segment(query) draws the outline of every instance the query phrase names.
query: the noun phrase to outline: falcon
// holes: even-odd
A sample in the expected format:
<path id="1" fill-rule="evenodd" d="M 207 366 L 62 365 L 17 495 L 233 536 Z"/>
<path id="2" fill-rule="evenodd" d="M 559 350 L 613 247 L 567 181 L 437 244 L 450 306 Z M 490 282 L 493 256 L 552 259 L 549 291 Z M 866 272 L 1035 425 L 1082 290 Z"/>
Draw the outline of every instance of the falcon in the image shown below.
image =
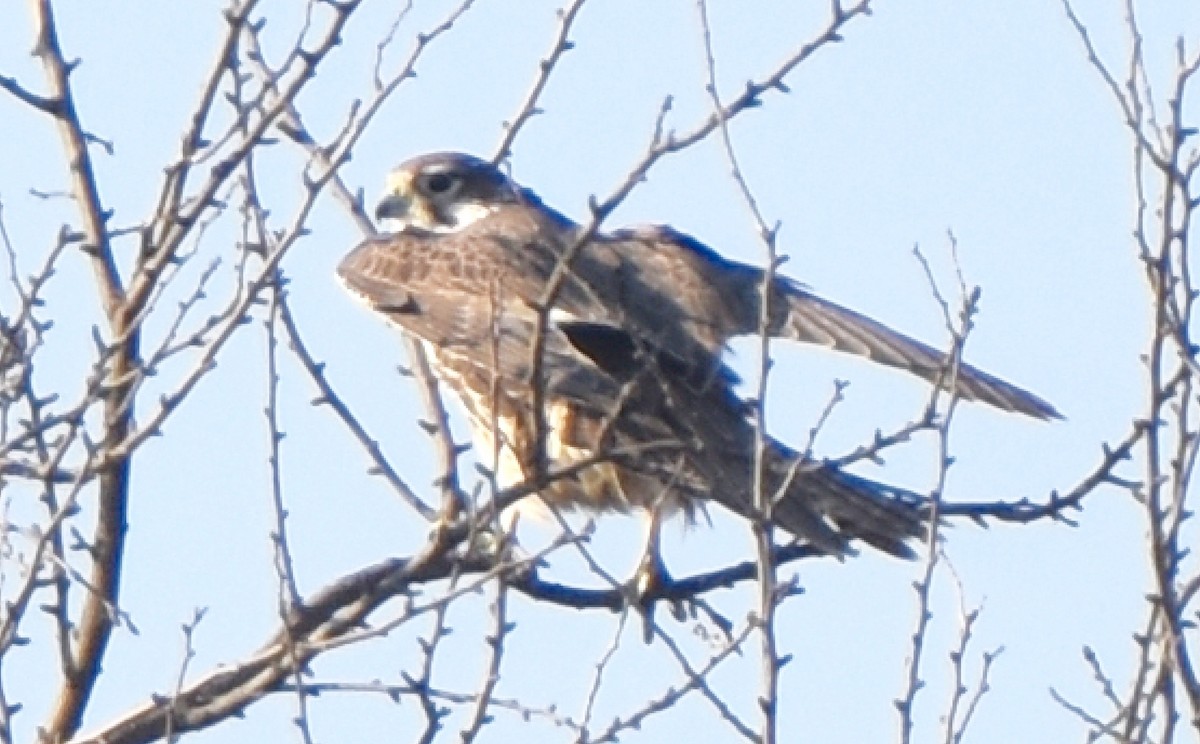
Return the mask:
<path id="1" fill-rule="evenodd" d="M 912 556 L 907 541 L 924 535 L 922 507 L 910 494 L 835 469 L 764 436 L 762 458 L 749 406 L 733 392 L 738 379 L 721 359 L 728 340 L 760 332 L 763 270 L 726 259 L 691 237 L 667 227 L 639 227 L 581 239 L 583 230 L 486 160 L 448 151 L 412 158 L 393 171 L 375 216 L 399 228 L 392 234 L 364 241 L 341 262 L 337 273 L 351 292 L 424 344 L 437 374 L 466 408 L 480 462 L 491 465 L 500 489 L 563 471 L 538 492 L 543 501 L 559 507 L 694 515 L 712 500 L 746 517 L 757 517 L 756 485 L 768 495 L 771 522 L 822 551 L 841 557 L 856 538 L 896 556 Z M 860 314 L 820 298 L 791 279 L 776 275 L 771 281 L 766 331 L 775 336 L 858 354 L 953 388 L 960 397 L 1045 420 L 1059 416 L 1050 403 L 964 362 L 948 375 L 946 355 Z"/>

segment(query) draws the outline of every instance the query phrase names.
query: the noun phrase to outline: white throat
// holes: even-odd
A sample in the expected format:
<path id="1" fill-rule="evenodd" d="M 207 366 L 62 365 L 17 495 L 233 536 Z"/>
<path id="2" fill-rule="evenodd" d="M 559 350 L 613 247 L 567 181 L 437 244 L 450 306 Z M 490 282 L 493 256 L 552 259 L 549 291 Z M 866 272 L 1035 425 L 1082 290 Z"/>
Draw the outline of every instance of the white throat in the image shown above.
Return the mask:
<path id="1" fill-rule="evenodd" d="M 448 216 L 453 220 L 453 225 L 438 224 L 430 224 L 415 221 L 408 217 L 387 217 L 381 221 L 380 226 L 384 232 L 393 233 L 403 232 L 410 227 L 429 232 L 448 234 L 459 232 L 475 222 L 486 217 L 496 211 L 495 205 L 488 205 L 477 203 L 455 203 L 448 211 Z"/>
<path id="2" fill-rule="evenodd" d="M 441 232 L 457 232 L 490 215 L 496 211 L 496 206 L 472 202 L 454 204 L 449 211 L 449 215 L 453 220 L 455 224 L 451 227 L 442 226 Z"/>

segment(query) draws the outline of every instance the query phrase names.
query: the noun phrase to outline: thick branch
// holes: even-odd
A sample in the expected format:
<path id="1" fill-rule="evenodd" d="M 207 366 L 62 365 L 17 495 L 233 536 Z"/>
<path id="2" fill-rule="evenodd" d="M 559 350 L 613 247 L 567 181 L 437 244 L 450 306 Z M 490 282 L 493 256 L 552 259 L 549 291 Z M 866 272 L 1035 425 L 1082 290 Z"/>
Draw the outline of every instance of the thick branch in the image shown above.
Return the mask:
<path id="1" fill-rule="evenodd" d="M 81 212 L 87 244 L 85 249 L 92 257 L 102 305 L 114 335 L 122 335 L 121 303 L 124 297 L 121 282 L 112 254 L 106 224 L 109 215 L 102 206 L 91 158 L 87 147 L 88 141 L 77 112 L 68 76 L 79 62 L 66 63 L 59 42 L 50 0 L 36 0 L 34 7 L 37 40 L 34 52 L 41 60 L 45 70 L 50 93 L 49 100 L 54 102 L 53 111 L 64 145 L 72 180 L 72 195 Z"/>
<path id="2" fill-rule="evenodd" d="M 101 301 L 114 342 L 104 396 L 104 428 L 100 449 L 106 451 L 125 439 L 131 426 L 132 395 L 139 343 L 138 329 L 130 326 L 120 279 L 112 254 L 106 223 L 108 215 L 102 206 L 93 166 L 87 147 L 88 138 L 79 119 L 68 77 L 75 65 L 65 62 L 59 42 L 50 0 L 36 0 L 33 11 L 38 35 L 35 50 L 45 69 L 51 98 L 56 101 L 55 114 L 72 178 L 72 192 L 83 221 L 83 227 Z M 65 679 L 45 727 L 50 742 L 66 739 L 78 729 L 85 707 L 97 680 L 115 619 L 125 535 L 130 463 L 128 456 L 109 460 L 100 474 L 96 526 L 90 548 L 93 563 L 89 583 L 93 590 L 86 595 L 76 636 L 78 640 L 72 659 L 66 660 Z"/>

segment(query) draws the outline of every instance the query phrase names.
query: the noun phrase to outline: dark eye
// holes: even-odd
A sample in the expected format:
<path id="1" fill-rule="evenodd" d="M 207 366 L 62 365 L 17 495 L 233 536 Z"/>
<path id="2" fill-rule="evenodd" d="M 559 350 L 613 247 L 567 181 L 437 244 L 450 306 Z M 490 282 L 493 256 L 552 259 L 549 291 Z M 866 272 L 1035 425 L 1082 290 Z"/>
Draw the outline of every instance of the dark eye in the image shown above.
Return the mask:
<path id="1" fill-rule="evenodd" d="M 454 179 L 450 176 L 442 173 L 438 173 L 427 176 L 426 183 L 426 188 L 430 193 L 439 194 L 443 194 L 450 190 L 454 183 Z"/>

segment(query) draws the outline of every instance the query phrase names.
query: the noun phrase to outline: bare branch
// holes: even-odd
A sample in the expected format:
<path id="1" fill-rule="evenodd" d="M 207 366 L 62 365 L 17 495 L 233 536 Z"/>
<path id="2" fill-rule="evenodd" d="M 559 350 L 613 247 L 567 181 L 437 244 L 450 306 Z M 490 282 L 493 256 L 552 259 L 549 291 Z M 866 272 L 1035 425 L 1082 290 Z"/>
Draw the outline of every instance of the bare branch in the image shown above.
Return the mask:
<path id="1" fill-rule="evenodd" d="M 41 96 L 30 91 L 14 79 L 0 74 L 0 89 L 4 89 L 24 103 L 44 113 L 57 115 L 58 103 L 54 99 Z"/>
<path id="2" fill-rule="evenodd" d="M 383 476 L 404 502 L 410 506 L 427 521 L 434 521 L 438 515 L 408 485 L 401 477 L 384 454 L 377 441 L 370 436 L 329 382 L 324 372 L 324 364 L 315 360 L 300 335 L 299 329 L 285 297 L 280 304 L 280 317 L 289 339 L 290 347 L 320 392 L 319 396 L 313 400 L 313 405 L 328 405 L 355 437 L 372 461 L 371 472 Z"/>
<path id="3" fill-rule="evenodd" d="M 41 59 L 46 74 L 50 100 L 55 101 L 53 111 L 64 145 L 72 180 L 72 195 L 80 210 L 86 242 L 84 249 L 91 257 L 102 304 L 114 335 L 123 335 L 121 312 L 124 293 L 109 242 L 107 223 L 110 213 L 103 207 L 88 145 L 88 140 L 76 108 L 74 96 L 68 78 L 79 62 L 67 63 L 59 43 L 52 7 L 50 0 L 35 0 L 34 11 L 37 38 L 34 54 Z"/>
<path id="4" fill-rule="evenodd" d="M 511 148 L 519 132 L 530 119 L 542 111 L 536 105 L 561 57 L 575 45 L 568 38 L 575 19 L 586 0 L 573 0 L 569 4 L 558 10 L 559 26 L 549 54 L 539 62 L 539 68 L 533 84 L 512 120 L 504 122 L 502 126 L 504 133 L 492 159 L 492 163 L 499 164 L 511 156 Z"/>

